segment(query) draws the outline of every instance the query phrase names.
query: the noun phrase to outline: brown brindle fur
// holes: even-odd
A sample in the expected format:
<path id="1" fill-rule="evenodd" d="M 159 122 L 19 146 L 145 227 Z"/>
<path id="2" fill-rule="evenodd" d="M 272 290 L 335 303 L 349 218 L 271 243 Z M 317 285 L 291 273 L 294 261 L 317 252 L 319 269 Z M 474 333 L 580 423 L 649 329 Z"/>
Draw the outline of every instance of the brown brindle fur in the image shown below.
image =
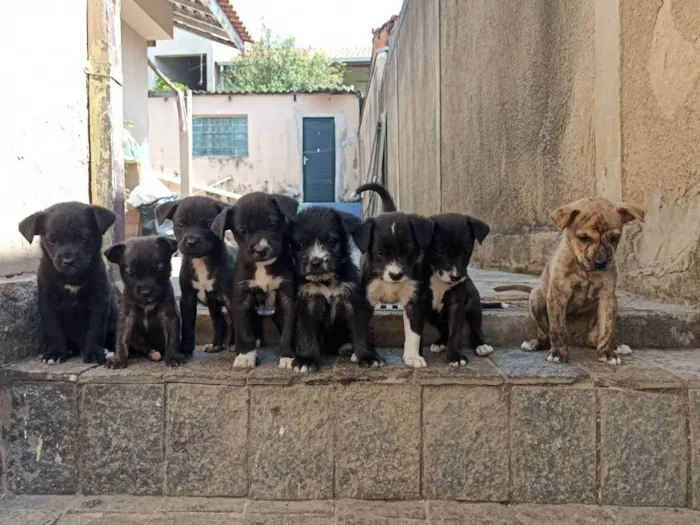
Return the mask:
<path id="1" fill-rule="evenodd" d="M 615 289 L 617 277 L 614 256 L 625 224 L 634 220 L 644 221 L 644 212 L 636 207 L 623 203 L 616 205 L 605 199 L 581 199 L 557 209 L 551 216 L 555 225 L 562 233 L 559 245 L 542 273 L 540 284 L 530 292 L 530 311 L 538 327 L 538 339 L 525 344 L 532 350 L 551 348 L 547 360 L 555 362 L 567 362 L 569 357 L 569 335 L 567 329 L 567 319 L 589 317 L 589 331 L 586 341 L 589 346 L 596 348 L 599 360 L 617 365 L 621 362 L 615 353 L 614 329 L 618 305 Z"/>

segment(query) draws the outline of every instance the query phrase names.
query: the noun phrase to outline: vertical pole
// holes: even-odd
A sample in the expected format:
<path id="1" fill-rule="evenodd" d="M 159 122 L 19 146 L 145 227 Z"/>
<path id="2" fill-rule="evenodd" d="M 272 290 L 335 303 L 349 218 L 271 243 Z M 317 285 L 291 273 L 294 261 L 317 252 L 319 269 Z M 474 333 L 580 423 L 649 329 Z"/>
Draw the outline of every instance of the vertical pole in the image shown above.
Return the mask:
<path id="1" fill-rule="evenodd" d="M 189 89 L 184 92 L 185 104 L 185 115 L 186 129 L 179 131 L 180 170 L 180 192 L 182 198 L 192 195 L 192 152 L 193 146 L 192 137 L 193 133 L 192 126 L 192 93 Z"/>
<path id="2" fill-rule="evenodd" d="M 123 105 L 121 39 L 121 0 L 89 0 L 87 10 L 88 91 L 90 166 L 90 197 L 91 203 L 105 207 L 115 212 L 118 218 L 115 224 L 105 237 L 106 244 L 122 241 L 125 235 L 124 164 L 122 144 L 123 120 Z"/>

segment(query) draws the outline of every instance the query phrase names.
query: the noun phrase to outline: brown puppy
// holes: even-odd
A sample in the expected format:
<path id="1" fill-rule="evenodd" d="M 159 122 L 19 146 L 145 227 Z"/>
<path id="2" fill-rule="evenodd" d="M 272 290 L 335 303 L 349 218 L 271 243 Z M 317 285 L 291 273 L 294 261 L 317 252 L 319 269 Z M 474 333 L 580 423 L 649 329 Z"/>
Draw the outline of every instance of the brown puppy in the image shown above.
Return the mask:
<path id="1" fill-rule="evenodd" d="M 621 237 L 623 225 L 636 219 L 643 222 L 644 212 L 638 208 L 624 203 L 616 205 L 605 199 L 592 200 L 585 198 L 566 205 L 554 211 L 551 216 L 556 228 L 563 232 L 558 247 L 542 273 L 540 284 L 533 289 L 525 286 L 508 286 L 494 287 L 496 291 L 520 290 L 530 292 L 530 311 L 538 327 L 538 339 L 522 343 L 522 350 L 532 351 L 551 348 L 546 360 L 557 363 L 567 362 L 569 357 L 569 335 L 567 329 L 567 319 L 590 318 L 589 331 L 586 341 L 588 345 L 596 348 L 599 360 L 611 364 L 622 364 L 616 353 L 614 330 L 618 304 L 615 291 L 617 278 L 614 256 Z"/>

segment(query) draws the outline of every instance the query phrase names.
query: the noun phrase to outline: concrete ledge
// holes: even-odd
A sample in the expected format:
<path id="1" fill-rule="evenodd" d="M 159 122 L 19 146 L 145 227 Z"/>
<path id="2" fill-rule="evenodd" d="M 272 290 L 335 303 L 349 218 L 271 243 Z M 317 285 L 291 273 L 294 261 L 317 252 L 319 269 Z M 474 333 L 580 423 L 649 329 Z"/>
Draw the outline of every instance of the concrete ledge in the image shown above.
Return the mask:
<path id="1" fill-rule="evenodd" d="M 2 450 L 8 491 L 18 494 L 116 494 L 220 497 L 294 501 L 342 498 L 407 500 L 442 499 L 470 502 L 555 503 L 699 507 L 695 492 L 700 482 L 700 350 L 638 350 L 618 368 L 596 362 L 593 350 L 575 349 L 570 365 L 547 364 L 544 353 L 528 353 L 513 349 L 497 349 L 491 358 L 471 357 L 468 367 L 456 371 L 446 366 L 443 355 L 429 355 L 429 368 L 415 371 L 402 365 L 398 350 L 382 350 L 389 365 L 381 369 L 359 369 L 345 357 L 328 359 L 320 372 L 304 376 L 276 368 L 276 351 L 264 350 L 261 365 L 253 371 L 233 369 L 233 352 L 211 355 L 198 352 L 188 365 L 174 370 L 145 360 L 133 362 L 125 371 L 112 371 L 75 361 L 49 367 L 31 359 L 0 369 L 3 406 Z"/>
<path id="2" fill-rule="evenodd" d="M 275 500 L 265 501 L 226 498 L 95 496 L 85 497 L 27 496 L 15 497 L 9 496 L 0 501 L 0 522 L 11 525 L 83 525 L 87 524 L 132 525 L 137 524 L 244 525 L 448 525 L 481 524 L 523 525 L 592 523 L 604 525 L 635 525 L 640 524 L 693 525 L 700 522 L 700 512 L 679 508 L 623 507 L 586 505 L 548 505 L 526 504 L 507 505 L 490 503 L 462 503 L 432 500 L 392 501 L 378 501 L 351 499 L 323 500 L 296 502 Z"/>

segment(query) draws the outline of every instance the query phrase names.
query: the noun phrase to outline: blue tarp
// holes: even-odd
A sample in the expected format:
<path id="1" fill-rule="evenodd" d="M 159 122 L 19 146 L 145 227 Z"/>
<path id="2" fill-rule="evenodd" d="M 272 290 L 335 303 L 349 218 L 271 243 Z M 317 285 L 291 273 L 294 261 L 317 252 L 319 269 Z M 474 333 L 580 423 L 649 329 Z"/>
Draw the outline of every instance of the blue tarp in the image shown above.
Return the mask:
<path id="1" fill-rule="evenodd" d="M 330 207 L 340 211 L 346 212 L 361 218 L 362 216 L 362 202 L 328 202 L 326 203 L 300 203 L 299 208 L 302 209 L 314 206 L 321 206 Z"/>

